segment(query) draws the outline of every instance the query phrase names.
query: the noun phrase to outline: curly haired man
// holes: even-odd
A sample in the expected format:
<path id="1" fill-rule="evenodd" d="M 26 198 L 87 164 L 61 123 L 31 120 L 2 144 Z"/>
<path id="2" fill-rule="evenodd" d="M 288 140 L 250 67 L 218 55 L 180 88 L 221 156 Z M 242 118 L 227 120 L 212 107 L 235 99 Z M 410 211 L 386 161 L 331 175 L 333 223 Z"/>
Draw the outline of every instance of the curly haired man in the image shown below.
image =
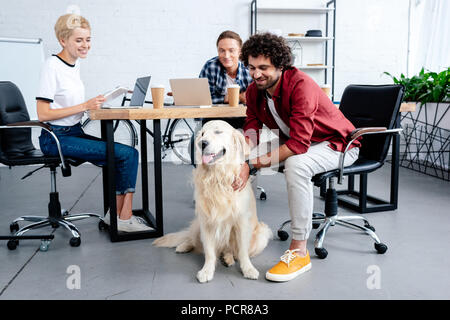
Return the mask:
<path id="1" fill-rule="evenodd" d="M 286 181 L 291 223 L 292 238 L 289 249 L 282 255 L 279 262 L 266 273 L 266 279 L 273 281 L 288 281 L 311 269 L 310 257 L 307 248 L 307 242 L 312 226 L 313 200 L 313 184 L 310 178 L 319 173 L 338 168 L 340 155 L 346 145 L 346 138 L 355 128 L 334 105 L 313 79 L 301 71 L 292 66 L 291 50 L 283 38 L 268 33 L 252 35 L 243 45 L 241 53 L 241 60 L 248 69 L 253 80 L 246 92 L 247 114 L 244 129 L 247 141 L 252 148 L 259 143 L 259 132 L 263 124 L 278 133 L 279 143 L 271 143 L 278 147 L 243 164 L 240 175 L 241 184 L 235 182 L 234 187 L 237 191 L 246 183 L 249 175 L 264 167 L 276 167 L 280 164 L 285 165 L 284 173 Z M 356 142 L 345 159 L 345 166 L 350 165 L 358 158 L 360 142 Z"/>

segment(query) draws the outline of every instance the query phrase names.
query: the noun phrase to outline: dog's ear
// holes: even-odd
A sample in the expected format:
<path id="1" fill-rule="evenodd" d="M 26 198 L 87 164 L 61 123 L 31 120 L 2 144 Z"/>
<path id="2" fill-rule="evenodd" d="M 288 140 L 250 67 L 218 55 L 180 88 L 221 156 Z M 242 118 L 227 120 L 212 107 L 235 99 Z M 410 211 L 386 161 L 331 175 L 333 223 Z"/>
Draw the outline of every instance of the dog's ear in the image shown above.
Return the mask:
<path id="1" fill-rule="evenodd" d="M 247 159 L 250 153 L 250 148 L 248 144 L 246 143 L 244 135 L 242 134 L 241 130 L 235 129 L 233 131 L 233 141 L 236 146 L 238 151 L 238 155 L 236 155 L 242 159 L 239 159 L 243 161 Z"/>
<path id="2" fill-rule="evenodd" d="M 199 165 L 203 162 L 201 160 L 202 152 L 200 146 L 199 148 L 199 143 L 202 138 L 202 131 L 204 130 L 199 130 L 196 135 L 194 141 L 194 149 L 193 147 L 194 154 L 194 158 L 195 164 Z"/>

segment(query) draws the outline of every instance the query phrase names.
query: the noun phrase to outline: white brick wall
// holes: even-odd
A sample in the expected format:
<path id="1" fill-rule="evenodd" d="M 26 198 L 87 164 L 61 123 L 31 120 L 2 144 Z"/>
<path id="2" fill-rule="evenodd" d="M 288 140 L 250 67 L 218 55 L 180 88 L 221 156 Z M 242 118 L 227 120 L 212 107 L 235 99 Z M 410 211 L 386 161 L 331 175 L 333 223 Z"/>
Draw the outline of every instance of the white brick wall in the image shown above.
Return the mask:
<path id="1" fill-rule="evenodd" d="M 336 74 L 335 93 L 338 101 L 345 87 L 349 84 L 384 84 L 393 82 L 386 76 L 382 75 L 385 70 L 394 75 L 406 72 L 408 29 L 408 0 L 379 0 L 375 1 L 367 0 L 337 0 L 336 61 Z"/>
<path id="2" fill-rule="evenodd" d="M 59 0 L 46 0 L 42 1 L 26 0 L 7 1 L 1 0 L 0 25 L 0 36 L 8 37 L 43 38 L 47 55 L 59 52 L 60 48 L 54 36 L 53 27 L 58 17 L 66 12 L 69 5 L 79 6 L 82 14 L 90 21 L 92 29 L 92 49 L 88 57 L 82 64 L 82 75 L 86 88 L 87 97 L 93 96 L 120 84 L 132 86 L 137 76 L 151 74 L 153 82 L 161 82 L 167 85 L 170 77 L 196 77 L 205 61 L 216 54 L 215 41 L 222 30 L 231 29 L 241 34 L 244 39 L 249 36 L 249 4 L 247 0 L 218 1 L 198 0 L 143 1 L 103 0 L 92 1 L 82 0 L 63 1 Z"/>
<path id="3" fill-rule="evenodd" d="M 80 0 L 47 0 L 41 1 L 27 0 L 1 1 L 0 22 L 0 36 L 9 37 L 43 38 L 47 55 L 58 52 L 60 48 L 54 37 L 53 26 L 58 16 L 65 13 L 69 5 L 76 5 L 89 20 L 92 26 L 93 46 L 89 56 L 83 63 L 82 74 L 87 90 L 87 97 L 93 96 L 119 84 L 132 86 L 136 76 L 148 74 L 153 75 L 152 82 L 160 82 L 168 85 L 168 78 L 197 76 L 205 60 L 216 54 L 215 41 L 219 33 L 227 28 L 237 31 L 245 40 L 249 34 L 249 0 L 218 1 L 214 0 L 172 0 L 168 1 L 142 0 L 98 0 L 94 1 Z M 337 0 L 336 93 L 339 97 L 346 85 L 352 83 L 382 83 L 389 82 L 388 78 L 381 75 L 384 70 L 396 74 L 406 71 L 408 0 Z M 283 1 L 283 3 L 308 6 L 316 4 L 319 0 Z"/>

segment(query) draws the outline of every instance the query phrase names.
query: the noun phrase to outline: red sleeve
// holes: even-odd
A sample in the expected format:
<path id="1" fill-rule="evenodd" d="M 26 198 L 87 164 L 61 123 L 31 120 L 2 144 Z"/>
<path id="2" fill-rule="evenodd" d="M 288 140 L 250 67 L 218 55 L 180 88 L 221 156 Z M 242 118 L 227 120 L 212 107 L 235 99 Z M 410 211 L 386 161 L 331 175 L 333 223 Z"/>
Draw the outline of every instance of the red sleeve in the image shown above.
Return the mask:
<path id="1" fill-rule="evenodd" d="M 252 142 L 254 146 L 258 145 L 259 143 L 260 129 L 262 129 L 262 122 L 257 118 L 256 107 L 257 109 L 256 102 L 256 91 L 252 90 L 254 86 L 253 84 L 249 86 L 246 92 L 246 99 L 247 103 L 246 118 L 243 129 L 244 129 L 244 136 L 249 138 Z"/>
<path id="2" fill-rule="evenodd" d="M 286 142 L 287 147 L 296 154 L 306 153 L 311 143 L 311 139 L 314 129 L 314 119 L 318 106 L 318 95 L 314 88 L 309 86 L 305 82 L 299 81 L 292 87 L 291 102 L 291 116 L 289 121 L 290 133 L 290 137 Z"/>

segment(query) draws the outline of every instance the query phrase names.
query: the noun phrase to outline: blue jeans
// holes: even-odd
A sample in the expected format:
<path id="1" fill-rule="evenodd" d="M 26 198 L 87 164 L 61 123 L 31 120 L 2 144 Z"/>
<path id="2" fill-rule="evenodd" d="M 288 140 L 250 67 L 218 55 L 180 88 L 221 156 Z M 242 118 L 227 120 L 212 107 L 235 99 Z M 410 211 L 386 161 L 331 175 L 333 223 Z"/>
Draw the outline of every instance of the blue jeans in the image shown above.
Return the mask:
<path id="1" fill-rule="evenodd" d="M 63 126 L 51 125 L 53 132 L 59 138 L 62 153 L 64 156 L 87 161 L 99 166 L 106 166 L 106 142 L 96 137 L 86 135 L 81 128 L 81 123 L 73 126 Z M 139 155 L 137 150 L 131 147 L 116 142 L 114 146 L 115 161 L 116 194 L 122 194 L 135 192 Z M 54 139 L 46 130 L 42 130 L 39 140 L 42 152 L 47 155 L 58 156 L 58 151 L 56 143 Z"/>

